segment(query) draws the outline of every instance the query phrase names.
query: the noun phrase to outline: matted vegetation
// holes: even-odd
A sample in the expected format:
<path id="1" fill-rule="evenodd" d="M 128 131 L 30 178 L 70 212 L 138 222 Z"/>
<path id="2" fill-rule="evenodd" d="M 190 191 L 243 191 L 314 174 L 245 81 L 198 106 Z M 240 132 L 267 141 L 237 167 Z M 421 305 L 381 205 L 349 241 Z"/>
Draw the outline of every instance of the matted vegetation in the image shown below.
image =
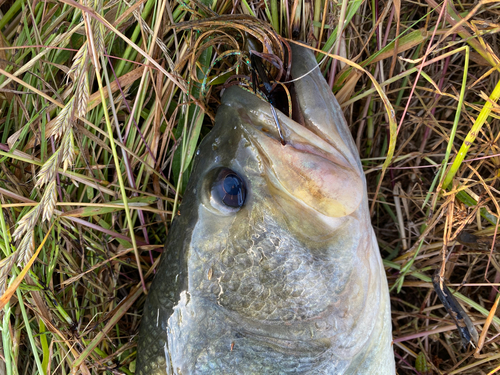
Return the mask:
<path id="1" fill-rule="evenodd" d="M 325 76 L 343 107 L 365 167 L 374 225 L 390 283 L 396 360 L 399 374 L 492 374 L 500 371 L 500 315 L 496 310 L 500 280 L 500 256 L 494 244 L 499 215 L 498 196 L 500 113 L 497 101 L 500 95 L 499 2 L 415 1 L 255 1 L 65 0 L 51 2 L 0 0 L 0 332 L 0 374 L 133 374 L 135 365 L 136 339 L 147 286 L 152 279 L 172 217 L 180 203 L 198 142 L 211 128 L 223 85 L 228 79 L 248 86 L 248 71 L 244 40 L 249 33 L 265 46 L 264 51 L 283 58 L 280 38 L 304 41 L 327 54 L 317 54 Z M 434 292 L 431 281 L 438 269 L 478 329 L 480 336 L 477 352 L 471 344 L 464 350 L 454 322 Z M 464 230 L 478 237 L 463 236 Z"/>

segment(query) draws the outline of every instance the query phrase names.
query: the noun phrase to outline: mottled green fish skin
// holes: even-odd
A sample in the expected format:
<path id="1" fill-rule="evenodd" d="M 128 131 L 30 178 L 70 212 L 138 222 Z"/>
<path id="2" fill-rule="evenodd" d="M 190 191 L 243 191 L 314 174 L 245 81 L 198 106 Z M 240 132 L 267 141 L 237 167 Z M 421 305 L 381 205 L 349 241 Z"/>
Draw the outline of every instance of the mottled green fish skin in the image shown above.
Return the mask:
<path id="1" fill-rule="evenodd" d="M 280 143 L 269 105 L 252 94 L 234 86 L 226 90 L 212 130 L 201 143 L 192 174 L 180 210 L 171 227 L 162 258 L 146 302 L 140 330 L 136 373 L 141 375 L 190 374 L 395 374 L 388 287 L 376 239 L 370 221 L 365 180 L 358 154 L 340 107 L 316 65 L 314 55 L 302 47 L 293 46 L 292 76 L 297 79 L 294 95 L 303 115 L 300 124 L 279 113 L 279 118 L 287 143 L 284 147 Z M 214 170 L 221 167 L 230 168 L 241 176 L 247 187 L 246 204 L 237 213 L 222 209 L 210 195 Z"/>

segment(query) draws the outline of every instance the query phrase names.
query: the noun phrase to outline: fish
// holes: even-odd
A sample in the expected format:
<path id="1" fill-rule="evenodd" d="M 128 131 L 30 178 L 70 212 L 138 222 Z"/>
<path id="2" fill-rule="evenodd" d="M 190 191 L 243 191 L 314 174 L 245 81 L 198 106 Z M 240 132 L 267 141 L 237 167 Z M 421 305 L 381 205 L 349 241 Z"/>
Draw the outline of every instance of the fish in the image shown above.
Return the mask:
<path id="1" fill-rule="evenodd" d="M 276 110 L 285 142 L 281 143 L 269 103 L 236 85 L 226 89 L 216 115 L 214 127 L 200 144 L 178 214 L 173 221 L 161 260 L 147 297 L 139 333 L 136 375 L 241 374 L 395 374 L 388 285 L 377 242 L 370 220 L 366 182 L 358 152 L 341 109 L 320 71 L 314 55 L 306 47 L 292 45 L 293 106 L 295 114 L 291 118 Z"/>

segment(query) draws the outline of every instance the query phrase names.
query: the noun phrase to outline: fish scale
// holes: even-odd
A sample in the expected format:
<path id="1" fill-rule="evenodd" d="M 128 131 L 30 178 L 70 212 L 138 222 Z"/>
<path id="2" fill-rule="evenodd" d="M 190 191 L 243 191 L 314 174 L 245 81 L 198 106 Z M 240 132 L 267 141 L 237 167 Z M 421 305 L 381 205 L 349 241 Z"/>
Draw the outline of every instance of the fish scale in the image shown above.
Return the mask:
<path id="1" fill-rule="evenodd" d="M 317 266 L 312 254 L 308 254 L 303 251 L 303 246 L 285 241 L 281 241 L 281 247 L 276 248 L 268 238 L 264 232 L 259 239 L 249 243 L 230 246 L 237 254 L 233 256 L 222 257 L 221 262 L 214 267 L 214 276 L 223 275 L 220 284 L 225 293 L 219 300 L 221 304 L 228 309 L 236 311 L 245 316 L 250 316 L 260 320 L 271 320 L 288 321 L 298 319 L 308 319 L 319 313 L 329 301 L 324 297 L 329 295 L 328 285 L 314 281 L 323 280 L 321 273 L 322 268 L 327 266 L 323 264 Z M 253 266 L 253 248 L 258 249 L 262 254 L 262 259 L 258 266 Z M 254 304 L 265 297 L 267 308 L 263 309 L 256 309 Z M 231 288 L 227 281 L 236 279 L 240 280 L 238 289 Z"/>

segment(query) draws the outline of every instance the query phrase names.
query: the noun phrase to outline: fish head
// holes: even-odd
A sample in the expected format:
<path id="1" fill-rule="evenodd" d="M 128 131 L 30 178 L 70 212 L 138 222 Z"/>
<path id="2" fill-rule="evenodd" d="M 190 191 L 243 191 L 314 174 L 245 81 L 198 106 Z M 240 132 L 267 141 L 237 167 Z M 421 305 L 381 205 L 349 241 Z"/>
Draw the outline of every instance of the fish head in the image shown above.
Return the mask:
<path id="1" fill-rule="evenodd" d="M 366 356 L 366 351 L 382 338 L 390 344 L 390 328 L 387 305 L 380 302 L 386 300 L 387 288 L 369 217 L 365 181 L 358 155 L 341 109 L 320 73 L 313 55 L 300 48 L 293 48 L 292 76 L 296 79 L 292 96 L 296 99 L 294 119 L 278 113 L 284 144 L 279 133 L 269 104 L 239 87 L 230 87 L 224 92 L 213 129 L 201 143 L 180 210 L 170 231 L 164 256 L 148 298 L 143 325 L 155 319 L 161 342 L 157 353 L 163 373 L 187 374 L 230 373 L 267 374 L 292 372 L 305 373 L 342 373 Z M 366 359 L 361 366 L 371 366 Z"/>
<path id="2" fill-rule="evenodd" d="M 199 149 L 200 156 L 193 173 L 201 177 L 193 182 L 192 194 L 185 197 L 200 208 L 199 214 L 207 217 L 213 214 L 213 219 L 198 218 L 208 227 L 219 224 L 229 232 L 236 233 L 242 219 L 247 222 L 262 221 L 266 215 L 282 225 L 288 227 L 294 237 L 308 239 L 333 237 L 332 227 L 342 225 L 346 217 L 356 214 L 366 196 L 365 182 L 358 156 L 341 110 L 325 83 L 323 77 L 313 70 L 318 67 L 309 54 L 298 54 L 294 60 L 292 74 L 299 79 L 295 82 L 293 97 L 298 100 L 294 105 L 300 123 L 280 113 L 278 115 L 285 142 L 283 146 L 269 103 L 235 85 L 225 91 L 216 119 L 216 124 Z M 221 178 L 230 171 L 229 181 L 237 175 L 246 194 L 240 207 L 228 207 L 221 199 Z"/>

